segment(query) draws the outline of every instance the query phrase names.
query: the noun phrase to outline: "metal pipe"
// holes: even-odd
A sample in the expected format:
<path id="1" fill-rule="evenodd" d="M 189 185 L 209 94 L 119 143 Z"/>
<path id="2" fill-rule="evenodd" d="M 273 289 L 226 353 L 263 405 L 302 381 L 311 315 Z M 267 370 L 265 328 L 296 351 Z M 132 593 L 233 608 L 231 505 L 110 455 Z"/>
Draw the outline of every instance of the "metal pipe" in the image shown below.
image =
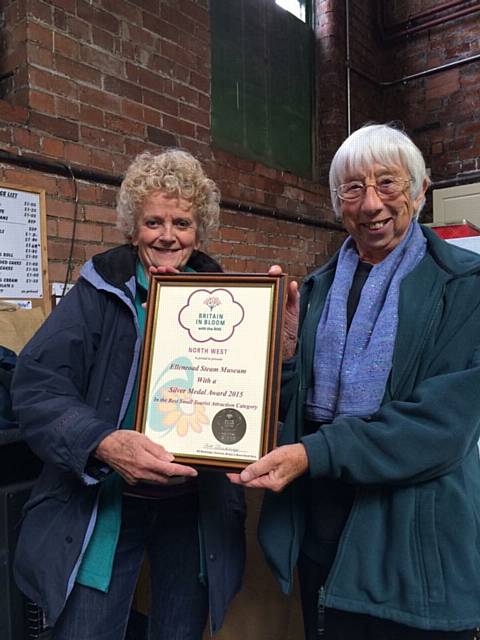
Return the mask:
<path id="1" fill-rule="evenodd" d="M 347 118 L 347 138 L 351 132 L 351 70 L 350 47 L 350 21 L 349 0 L 345 0 L 345 26 L 346 48 L 346 78 Z"/>
<path id="2" fill-rule="evenodd" d="M 480 171 L 471 171 L 448 178 L 432 181 L 430 189 L 442 188 L 464 184 L 469 184 L 478 182 L 480 179 Z"/>
<path id="3" fill-rule="evenodd" d="M 384 33 L 383 35 L 385 40 L 394 40 L 410 34 L 418 32 L 440 24 L 443 24 L 454 19 L 465 16 L 480 10 L 480 5 L 466 8 L 462 10 L 459 10 L 447 16 L 430 20 L 420 25 L 409 27 L 400 31 L 389 34 Z"/>
<path id="4" fill-rule="evenodd" d="M 389 87 L 405 83 L 411 80 L 426 76 L 452 68 L 461 65 L 480 60 L 480 53 L 434 67 L 391 81 L 378 81 L 369 74 L 355 67 L 351 66 L 351 70 L 361 77 L 371 82 L 379 87 Z"/>
<path id="5" fill-rule="evenodd" d="M 111 186 L 119 186 L 123 180 L 122 176 L 115 176 L 84 169 L 80 167 L 53 161 L 35 156 L 20 156 L 0 149 L 0 162 L 38 171 L 45 173 L 49 173 L 91 182 L 107 184 Z M 220 207 L 227 209 L 235 209 L 243 212 L 295 223 L 338 231 L 344 229 L 340 224 L 333 222 L 302 215 L 296 215 L 284 210 L 264 207 L 226 199 L 221 199 Z"/>
<path id="6" fill-rule="evenodd" d="M 77 166 L 72 166 L 66 163 L 56 162 L 49 160 L 39 156 L 31 156 L 17 155 L 4 150 L 0 149 L 0 161 L 25 168 L 31 169 L 45 173 L 50 173 L 65 176 L 71 178 L 72 176 L 78 179 L 94 182 L 99 182 L 117 187 L 121 184 L 122 178 L 118 176 L 114 176 L 90 170 Z"/>
<path id="7" fill-rule="evenodd" d="M 323 228 L 336 231 L 344 231 L 343 226 L 339 223 L 334 222 L 327 220 L 315 218 L 303 215 L 297 215 L 281 210 L 254 205 L 226 199 L 222 199 L 221 204 L 222 208 L 238 210 L 246 213 L 250 213 L 283 221 L 292 222 L 314 227 Z"/>
<path id="8" fill-rule="evenodd" d="M 437 5 L 414 14 L 404 21 L 396 23 L 393 27 L 393 29 L 397 28 L 415 21 L 420 18 L 445 11 L 450 9 L 456 6 L 464 4 L 465 0 L 454 0 L 440 5 Z M 382 2 L 383 18 L 385 18 L 385 4 Z M 384 25 L 387 29 L 389 28 L 386 24 L 386 20 L 383 20 Z"/>

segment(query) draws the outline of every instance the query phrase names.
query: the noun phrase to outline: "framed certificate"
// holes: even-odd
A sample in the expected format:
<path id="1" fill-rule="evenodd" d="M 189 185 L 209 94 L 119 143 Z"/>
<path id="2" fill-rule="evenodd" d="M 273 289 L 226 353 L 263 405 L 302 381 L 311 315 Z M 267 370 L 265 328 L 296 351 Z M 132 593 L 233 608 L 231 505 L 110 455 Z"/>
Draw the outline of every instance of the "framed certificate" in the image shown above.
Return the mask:
<path id="1" fill-rule="evenodd" d="M 286 290 L 284 276 L 213 274 L 152 275 L 147 304 L 147 315 L 136 417 L 136 428 L 175 455 L 176 460 L 183 463 L 235 470 L 240 469 L 257 460 L 274 447 L 276 438 L 281 360 L 281 338 Z"/>

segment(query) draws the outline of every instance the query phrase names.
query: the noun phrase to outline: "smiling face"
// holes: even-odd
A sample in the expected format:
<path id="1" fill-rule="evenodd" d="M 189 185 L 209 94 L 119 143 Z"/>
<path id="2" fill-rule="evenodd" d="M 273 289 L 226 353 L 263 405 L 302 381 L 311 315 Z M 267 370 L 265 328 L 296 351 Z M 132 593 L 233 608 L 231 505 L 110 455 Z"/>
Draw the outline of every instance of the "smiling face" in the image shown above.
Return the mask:
<path id="1" fill-rule="evenodd" d="M 384 179 L 391 178 L 395 180 L 405 181 L 405 189 L 396 196 L 381 199 L 373 187 L 367 188 L 357 201 L 341 201 L 341 211 L 344 225 L 355 242 L 361 260 L 374 264 L 382 261 L 401 241 L 405 236 L 413 216 L 423 199 L 427 185 L 425 184 L 417 198 L 412 198 L 408 181 L 410 177 L 401 166 L 392 166 L 386 167 L 379 164 L 375 164 L 366 171 L 348 175 L 343 182 L 347 182 L 359 180 L 366 185 L 373 185 Z"/>
<path id="2" fill-rule="evenodd" d="M 196 216 L 192 209 L 192 204 L 185 199 L 167 195 L 162 192 L 155 192 L 145 199 L 142 210 L 138 215 L 132 244 L 138 248 L 138 255 L 147 273 L 150 266 L 168 266 L 181 270 L 187 263 L 194 249 L 198 248 L 197 227 Z"/>

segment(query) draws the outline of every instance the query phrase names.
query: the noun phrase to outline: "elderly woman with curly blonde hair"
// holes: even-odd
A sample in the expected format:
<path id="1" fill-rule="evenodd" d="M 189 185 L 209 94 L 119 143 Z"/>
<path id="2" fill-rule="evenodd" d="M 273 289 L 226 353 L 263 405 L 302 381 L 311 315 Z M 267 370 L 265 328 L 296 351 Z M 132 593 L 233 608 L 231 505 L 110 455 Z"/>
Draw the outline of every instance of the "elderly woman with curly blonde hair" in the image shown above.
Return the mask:
<path id="1" fill-rule="evenodd" d="M 143 334 L 149 272 L 222 271 L 218 263 L 198 249 L 201 242 L 218 224 L 220 194 L 214 182 L 207 178 L 200 163 L 188 153 L 174 149 L 155 156 L 147 152 L 137 157 L 127 170 L 118 195 L 118 226 L 128 243 L 93 257 L 82 269 L 80 279 L 19 356 L 13 391 L 14 403 L 25 440 L 45 464 L 27 506 L 16 554 L 15 573 L 18 585 L 28 598 L 42 607 L 54 640 L 120 640 L 124 637 L 138 573 L 145 551 L 150 563 L 151 607 L 148 637 L 153 640 L 200 640 L 208 616 L 211 633 L 220 628 L 229 602 L 240 586 L 244 561 L 244 495 L 220 474 L 214 476 L 174 462 L 171 454 L 132 428 L 137 391 L 139 357 Z"/>

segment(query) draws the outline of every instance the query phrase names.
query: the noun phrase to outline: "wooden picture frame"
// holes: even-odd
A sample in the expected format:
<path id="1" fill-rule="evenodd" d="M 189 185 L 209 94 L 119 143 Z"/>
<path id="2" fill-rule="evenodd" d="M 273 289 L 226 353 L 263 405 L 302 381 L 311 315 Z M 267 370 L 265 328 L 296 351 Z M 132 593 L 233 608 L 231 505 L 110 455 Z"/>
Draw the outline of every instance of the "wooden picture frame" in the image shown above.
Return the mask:
<path id="1" fill-rule="evenodd" d="M 136 415 L 136 429 L 174 454 L 176 460 L 183 463 L 226 470 L 238 470 L 257 460 L 274 447 L 276 443 L 280 382 L 282 334 L 286 291 L 286 277 L 249 274 L 176 274 L 151 276 L 147 306 L 147 314 Z"/>

